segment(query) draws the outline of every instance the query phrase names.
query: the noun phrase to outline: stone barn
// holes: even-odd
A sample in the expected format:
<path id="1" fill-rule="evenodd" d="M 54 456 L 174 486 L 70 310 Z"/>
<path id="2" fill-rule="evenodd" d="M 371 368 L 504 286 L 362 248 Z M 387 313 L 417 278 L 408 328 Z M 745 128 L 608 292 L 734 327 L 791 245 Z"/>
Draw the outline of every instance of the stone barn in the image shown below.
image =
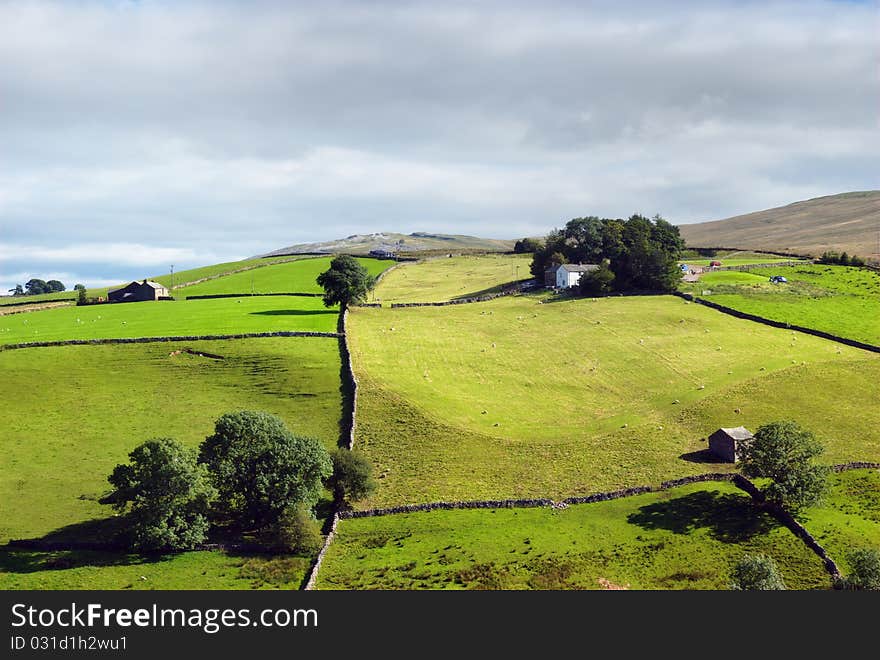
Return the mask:
<path id="1" fill-rule="evenodd" d="M 744 426 L 732 428 L 720 428 L 709 436 L 709 451 L 724 462 L 732 463 L 737 461 L 739 456 L 739 448 L 740 444 L 754 437 Z"/>
<path id="2" fill-rule="evenodd" d="M 145 279 L 141 282 L 135 281 L 122 288 L 108 291 L 108 301 L 113 302 L 156 301 L 163 297 L 168 297 L 169 293 L 167 288 L 156 282 Z"/>

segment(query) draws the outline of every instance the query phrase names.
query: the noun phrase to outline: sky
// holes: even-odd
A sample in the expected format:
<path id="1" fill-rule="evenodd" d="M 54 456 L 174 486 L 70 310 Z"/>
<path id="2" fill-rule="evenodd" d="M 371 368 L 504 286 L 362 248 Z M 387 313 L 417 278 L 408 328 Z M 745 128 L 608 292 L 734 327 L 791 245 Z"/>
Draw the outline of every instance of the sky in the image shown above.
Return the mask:
<path id="1" fill-rule="evenodd" d="M 877 2 L 622 1 L 612 2 L 265 2 L 117 1 L 23 2 L 0 0 L 0 293 L 33 277 L 98 286 L 261 254 L 287 245 L 382 231 L 460 233 L 496 238 L 542 235 L 575 216 L 661 215 L 676 224 L 718 219 L 826 194 L 878 188 L 879 14 Z"/>

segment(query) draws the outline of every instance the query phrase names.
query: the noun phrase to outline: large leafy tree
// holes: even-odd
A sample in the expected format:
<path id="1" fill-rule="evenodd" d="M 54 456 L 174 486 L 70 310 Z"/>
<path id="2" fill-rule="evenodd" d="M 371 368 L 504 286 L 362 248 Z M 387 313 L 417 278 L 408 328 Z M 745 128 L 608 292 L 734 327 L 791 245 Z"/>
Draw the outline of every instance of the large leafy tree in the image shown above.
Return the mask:
<path id="1" fill-rule="evenodd" d="M 46 282 L 46 288 L 48 293 L 55 292 L 62 292 L 66 290 L 65 285 L 61 281 L 52 279 Z"/>
<path id="2" fill-rule="evenodd" d="M 201 446 L 199 460 L 207 466 L 219 496 L 218 501 L 231 522 L 245 529 L 259 529 L 276 524 L 284 511 L 301 504 L 311 508 L 318 501 L 322 487 L 322 480 L 331 474 L 331 461 L 320 440 L 294 435 L 279 417 L 268 413 L 253 411 L 241 411 L 223 415 L 216 421 L 214 434 L 206 438 Z"/>
<path id="3" fill-rule="evenodd" d="M 170 438 L 157 438 L 145 442 L 129 453 L 129 463 L 117 465 L 108 479 L 114 490 L 102 499 L 100 503 L 113 505 L 116 510 L 129 513 L 129 540 L 133 549 L 143 551 L 183 550 L 192 548 L 205 540 L 209 526 L 207 514 L 214 491 L 208 480 L 206 469 L 197 463 L 196 453 Z"/>
<path id="4" fill-rule="evenodd" d="M 813 464 L 813 460 L 823 452 L 824 448 L 811 432 L 801 427 L 795 422 L 786 420 L 769 423 L 758 428 L 753 438 L 740 447 L 740 467 L 745 476 L 770 478 L 770 483 L 762 490 L 768 502 L 787 509 L 794 513 L 819 501 L 826 490 L 828 467 Z"/>
<path id="5" fill-rule="evenodd" d="M 350 304 L 364 301 L 370 290 L 375 286 L 376 278 L 370 275 L 366 269 L 352 257 L 347 255 L 339 255 L 332 260 L 329 269 L 318 276 L 316 281 L 325 291 L 323 298 L 325 306 L 340 305 L 343 309 Z"/>
<path id="6" fill-rule="evenodd" d="M 36 295 L 50 292 L 45 281 L 37 278 L 31 278 L 25 285 L 25 289 L 26 295 Z"/>

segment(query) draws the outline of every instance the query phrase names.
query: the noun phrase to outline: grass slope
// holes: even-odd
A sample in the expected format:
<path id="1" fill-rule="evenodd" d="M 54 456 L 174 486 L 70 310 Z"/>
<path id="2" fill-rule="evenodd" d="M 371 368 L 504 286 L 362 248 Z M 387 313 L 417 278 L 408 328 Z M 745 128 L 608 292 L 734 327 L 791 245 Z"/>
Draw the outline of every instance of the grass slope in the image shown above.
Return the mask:
<path id="1" fill-rule="evenodd" d="M 195 448 L 213 430 L 213 421 L 226 411 L 256 409 L 279 414 L 295 432 L 320 438 L 329 449 L 336 446 L 341 405 L 339 389 L 339 357 L 337 341 L 321 338 L 272 338 L 230 341 L 59 347 L 0 352 L 0 395 L 14 405 L 4 414 L 0 453 L 4 458 L 0 467 L 0 544 L 11 538 L 39 537 L 65 526 L 111 515 L 97 500 L 108 488 L 106 476 L 136 445 L 151 437 L 171 436 Z M 168 355 L 183 346 L 225 356 L 226 360 L 214 360 L 186 354 Z"/>
<path id="2" fill-rule="evenodd" d="M 401 302 L 435 302 L 464 297 L 475 294 L 483 294 L 500 290 L 501 285 L 530 277 L 529 268 L 532 259 L 531 255 L 482 255 L 434 259 L 423 262 L 402 264 L 386 275 L 381 281 L 374 294 L 375 299 L 384 303 Z"/>
<path id="3" fill-rule="evenodd" d="M 320 298 L 294 297 L 244 297 L 212 300 L 126 303 L 60 308 L 0 317 L 0 344 L 79 339 L 224 334 L 277 331 L 308 331 L 335 332 L 339 308 L 325 308 Z"/>
<path id="4" fill-rule="evenodd" d="M 880 470 L 854 470 L 831 477 L 831 489 L 822 506 L 812 508 L 806 512 L 803 523 L 840 567 L 844 575 L 851 569 L 846 558 L 849 551 L 860 548 L 880 549 Z"/>
<path id="5" fill-rule="evenodd" d="M 736 247 L 753 250 L 765 250 L 818 256 L 827 250 L 845 251 L 865 257 L 880 257 L 877 235 L 877 228 L 880 221 L 880 190 L 843 193 L 797 202 L 785 206 L 706 223 L 679 225 L 680 233 L 690 247 Z"/>
<path id="6" fill-rule="evenodd" d="M 175 290 L 176 297 L 215 294 L 242 293 L 320 293 L 324 291 L 316 283 L 317 275 L 329 269 L 331 257 L 319 257 L 298 260 L 293 262 L 269 266 L 234 274 Z M 377 275 L 395 262 L 385 260 L 356 258 L 372 275 Z"/>
<path id="7" fill-rule="evenodd" d="M 150 557 L 97 552 L 37 552 L 0 549 L 0 589 L 23 589 L 30 590 L 63 589 L 74 590 L 93 589 L 108 590 L 141 589 L 184 590 L 234 589 L 298 589 L 311 565 L 310 558 L 290 556 L 231 555 L 217 551 L 191 552 L 161 557 Z"/>
<path id="8" fill-rule="evenodd" d="M 706 438 L 716 427 L 763 422 L 768 411 L 797 419 L 832 444 L 829 455 L 876 460 L 880 441 L 880 414 L 874 382 L 880 379 L 880 357 L 826 341 L 744 321 L 669 296 L 545 302 L 544 297 L 518 296 L 480 304 L 441 308 L 353 309 L 349 333 L 356 373 L 360 377 L 357 443 L 371 456 L 382 476 L 379 489 L 367 506 L 421 501 L 535 495 L 555 497 L 599 491 L 724 468 L 699 462 Z M 864 385 L 830 391 L 849 376 Z M 862 423 L 855 436 L 851 419 Z"/>
<path id="9" fill-rule="evenodd" d="M 611 584 L 638 589 L 727 589 L 732 565 L 747 552 L 761 552 L 775 557 L 789 588 L 827 588 L 828 580 L 817 557 L 786 529 L 752 507 L 748 498 L 731 484 L 722 483 L 686 486 L 663 492 L 557 510 L 546 509 L 455 510 L 342 520 L 319 574 L 319 589 L 600 589 Z"/>
<path id="10" fill-rule="evenodd" d="M 880 273 L 858 268 L 818 265 L 802 265 L 744 272 L 722 271 L 703 275 L 698 283 L 682 285 L 682 289 L 706 296 L 709 300 L 746 312 L 794 325 L 799 325 L 880 346 Z M 783 275 L 790 281 L 786 284 L 773 284 L 768 281 L 771 275 Z"/>

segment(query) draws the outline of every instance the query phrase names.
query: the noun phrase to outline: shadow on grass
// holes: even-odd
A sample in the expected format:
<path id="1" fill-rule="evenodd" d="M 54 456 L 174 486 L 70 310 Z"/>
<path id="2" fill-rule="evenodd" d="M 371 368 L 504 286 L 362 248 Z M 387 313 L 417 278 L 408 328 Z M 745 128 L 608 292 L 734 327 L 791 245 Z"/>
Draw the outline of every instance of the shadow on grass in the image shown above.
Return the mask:
<path id="1" fill-rule="evenodd" d="M 679 458 L 685 461 L 703 464 L 730 464 L 720 459 L 708 449 L 695 451 L 681 454 Z"/>
<path id="2" fill-rule="evenodd" d="M 736 543 L 746 541 L 756 536 L 765 534 L 780 524 L 773 518 L 755 509 L 750 499 L 742 495 L 732 494 L 721 494 L 716 491 L 699 491 L 685 496 L 644 506 L 639 511 L 628 516 L 628 522 L 649 530 L 664 529 L 679 534 L 687 534 L 702 528 L 707 528 L 712 538 L 728 543 Z"/>
<path id="3" fill-rule="evenodd" d="M 48 551 L 16 548 L 8 546 L 0 546 L 0 573 L 21 574 L 55 570 L 66 570 L 84 567 L 128 566 L 150 564 L 162 561 L 168 557 L 161 555 L 146 555 L 124 554 L 108 551 L 82 550 Z"/>
<path id="4" fill-rule="evenodd" d="M 505 291 L 512 289 L 526 282 L 530 281 L 531 277 L 527 279 L 514 280 L 477 291 L 459 295 L 452 298 L 452 300 L 457 300 L 473 298 Z"/>
<path id="5" fill-rule="evenodd" d="M 323 315 L 329 314 L 334 315 L 338 314 L 338 310 L 333 309 L 321 310 L 278 309 L 280 310 L 268 310 L 248 313 L 251 315 L 282 316 L 300 316 Z"/>

